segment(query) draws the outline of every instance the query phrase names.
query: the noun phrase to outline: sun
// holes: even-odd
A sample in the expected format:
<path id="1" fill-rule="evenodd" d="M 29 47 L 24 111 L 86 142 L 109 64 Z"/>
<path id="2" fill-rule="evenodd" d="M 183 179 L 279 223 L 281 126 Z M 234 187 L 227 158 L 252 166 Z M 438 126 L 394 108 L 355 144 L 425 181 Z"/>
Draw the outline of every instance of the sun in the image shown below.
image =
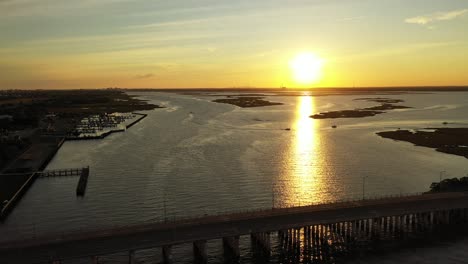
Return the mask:
<path id="1" fill-rule="evenodd" d="M 315 83 L 320 80 L 322 73 L 323 60 L 315 54 L 307 52 L 305 52 L 297 55 L 291 60 L 290 64 L 294 77 L 295 81 L 299 83 L 304 85 L 311 84 Z"/>

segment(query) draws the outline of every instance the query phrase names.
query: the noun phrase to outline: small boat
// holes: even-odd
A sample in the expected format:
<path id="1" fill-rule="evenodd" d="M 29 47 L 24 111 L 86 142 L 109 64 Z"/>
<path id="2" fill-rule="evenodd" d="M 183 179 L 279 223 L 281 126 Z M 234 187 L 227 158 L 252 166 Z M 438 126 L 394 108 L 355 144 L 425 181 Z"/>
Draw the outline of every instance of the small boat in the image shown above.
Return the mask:
<path id="1" fill-rule="evenodd" d="M 291 129 L 291 128 L 287 128 L 283 130 L 290 131 Z"/>
<path id="2" fill-rule="evenodd" d="M 332 128 L 337 128 L 337 125 L 332 125 Z"/>

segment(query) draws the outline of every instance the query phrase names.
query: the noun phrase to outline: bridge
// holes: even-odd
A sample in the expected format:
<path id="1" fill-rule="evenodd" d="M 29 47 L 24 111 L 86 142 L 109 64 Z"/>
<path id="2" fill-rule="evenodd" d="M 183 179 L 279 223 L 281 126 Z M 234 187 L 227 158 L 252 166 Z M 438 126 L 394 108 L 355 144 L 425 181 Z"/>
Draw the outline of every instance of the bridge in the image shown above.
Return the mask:
<path id="1" fill-rule="evenodd" d="M 364 200 L 349 201 L 288 208 L 276 208 L 247 212 L 185 219 L 169 222 L 162 222 L 123 227 L 106 230 L 71 233 L 66 235 L 42 237 L 23 241 L 13 241 L 0 243 L 0 259 L 2 263 L 56 263 L 77 258 L 89 258 L 90 263 L 98 263 L 99 256 L 124 252 L 128 252 L 128 263 L 135 263 L 134 257 L 137 251 L 152 248 L 161 248 L 164 263 L 172 263 L 172 246 L 192 242 L 194 257 L 197 261 L 203 263 L 207 261 L 206 240 L 222 239 L 225 255 L 236 259 L 240 256 L 239 243 L 239 236 L 251 236 L 253 246 L 268 256 L 271 252 L 271 237 L 276 236 L 281 250 L 295 263 L 300 260 L 307 263 L 324 262 L 334 256 L 351 254 L 357 251 L 390 241 L 399 241 L 427 235 L 439 231 L 445 232 L 444 228 L 465 230 L 468 223 L 468 193 L 452 193 L 427 194 Z"/>

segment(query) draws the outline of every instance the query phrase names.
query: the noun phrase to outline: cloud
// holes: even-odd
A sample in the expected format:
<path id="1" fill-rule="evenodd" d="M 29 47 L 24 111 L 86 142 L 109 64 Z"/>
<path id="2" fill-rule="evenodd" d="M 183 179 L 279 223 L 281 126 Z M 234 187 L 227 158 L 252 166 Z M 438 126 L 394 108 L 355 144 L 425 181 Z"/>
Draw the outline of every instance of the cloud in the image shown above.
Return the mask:
<path id="1" fill-rule="evenodd" d="M 459 9 L 461 10 L 457 10 L 446 12 L 438 12 L 427 15 L 419 16 L 414 17 L 405 19 L 406 24 L 407 23 L 414 24 L 425 25 L 439 21 L 446 21 L 456 19 L 462 16 L 466 13 L 468 12 L 468 9 Z"/>
<path id="2" fill-rule="evenodd" d="M 139 74 L 134 77 L 137 79 L 147 79 L 155 77 L 155 75 L 150 73 L 151 74 Z"/>
<path id="3" fill-rule="evenodd" d="M 423 42 L 419 43 L 415 43 L 402 45 L 392 46 L 388 46 L 373 50 L 367 51 L 363 53 L 350 54 L 350 55 L 334 59 L 355 60 L 364 58 L 375 57 L 379 57 L 400 56 L 405 54 L 409 54 L 425 50 L 435 49 L 445 47 L 449 47 L 464 46 L 467 44 L 464 42 Z M 332 60 L 332 58 L 329 59 Z"/>
<path id="4" fill-rule="evenodd" d="M 74 1 L 52 0 L 0 0 L 0 18 L 11 17 L 47 16 L 59 16 L 82 15 L 84 10 L 93 10 L 124 2 L 128 2 L 132 0 L 86 0 Z"/>

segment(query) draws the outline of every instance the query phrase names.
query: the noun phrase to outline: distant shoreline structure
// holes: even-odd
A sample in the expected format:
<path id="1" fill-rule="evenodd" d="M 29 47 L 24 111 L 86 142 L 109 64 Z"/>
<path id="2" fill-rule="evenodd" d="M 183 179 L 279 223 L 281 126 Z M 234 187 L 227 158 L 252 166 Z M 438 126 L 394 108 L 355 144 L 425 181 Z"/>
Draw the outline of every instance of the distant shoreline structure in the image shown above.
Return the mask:
<path id="1" fill-rule="evenodd" d="M 29 89 L 12 89 L 6 88 L 4 89 L 0 88 L 0 92 L 15 91 L 15 90 L 22 91 L 59 91 L 64 90 L 68 91 L 89 90 L 109 90 L 132 91 L 207 91 L 276 91 L 274 92 L 283 91 L 411 91 L 468 91 L 468 85 L 457 85 L 435 86 L 428 85 L 426 86 L 371 86 L 327 87 L 313 87 L 307 88 L 285 87 L 282 86 L 273 88 L 263 87 L 216 87 L 212 88 L 200 87 L 185 88 L 181 87 L 175 88 L 166 88 L 162 87 L 156 88 L 137 88 L 115 87 L 111 88 L 107 87 L 82 88 L 46 89 L 37 89 L 33 88 Z"/>
<path id="2" fill-rule="evenodd" d="M 258 91 L 263 92 L 267 91 L 274 92 L 289 92 L 306 91 L 325 92 L 338 91 L 369 92 L 377 91 L 378 92 L 434 92 L 438 91 L 445 92 L 443 91 L 452 92 L 459 91 L 461 92 L 468 91 L 468 86 L 386 86 L 384 87 L 327 87 L 305 88 L 284 87 L 274 88 L 237 87 L 221 88 L 120 88 L 120 90 L 127 91 L 154 91 L 169 92 L 202 91 L 218 92 L 221 91 Z"/>

